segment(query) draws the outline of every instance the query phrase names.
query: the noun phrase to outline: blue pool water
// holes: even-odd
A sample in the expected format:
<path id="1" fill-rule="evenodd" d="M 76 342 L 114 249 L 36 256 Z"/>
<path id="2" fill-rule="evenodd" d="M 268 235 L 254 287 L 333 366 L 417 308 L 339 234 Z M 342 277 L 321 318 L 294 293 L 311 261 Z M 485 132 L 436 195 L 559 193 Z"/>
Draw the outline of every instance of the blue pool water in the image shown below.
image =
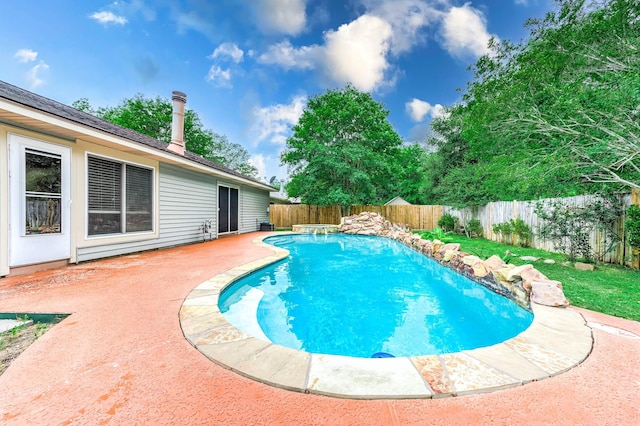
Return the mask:
<path id="1" fill-rule="evenodd" d="M 241 279 L 224 290 L 220 296 L 219 307 L 230 323 L 251 335 L 288 347 L 313 353 L 343 355 L 356 357 L 411 356 L 448 353 L 496 344 L 517 335 L 531 324 L 533 315 L 513 302 L 454 272 L 395 241 L 386 238 L 332 234 L 328 235 L 285 235 L 266 238 L 264 242 L 289 250 L 291 255 L 287 259 L 259 270 Z"/>

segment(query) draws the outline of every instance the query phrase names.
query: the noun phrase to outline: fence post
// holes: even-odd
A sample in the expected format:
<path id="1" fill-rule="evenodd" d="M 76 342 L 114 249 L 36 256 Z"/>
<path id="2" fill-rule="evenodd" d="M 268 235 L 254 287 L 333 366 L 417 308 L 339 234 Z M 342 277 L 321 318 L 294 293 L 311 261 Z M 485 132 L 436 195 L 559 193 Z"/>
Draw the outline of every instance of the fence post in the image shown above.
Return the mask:
<path id="1" fill-rule="evenodd" d="M 517 200 L 513 200 L 513 218 L 514 224 L 517 219 Z M 514 231 L 512 237 L 512 243 L 515 247 L 517 243 L 517 235 L 514 228 Z"/>
<path id="2" fill-rule="evenodd" d="M 632 248 L 632 268 L 636 269 L 640 269 L 640 250 Z M 632 188 L 631 193 L 631 205 L 635 205 L 640 207 L 640 190 L 636 188 Z"/>
<path id="3" fill-rule="evenodd" d="M 493 202 L 490 202 L 489 205 L 489 238 L 492 242 L 494 237 L 493 228 Z"/>

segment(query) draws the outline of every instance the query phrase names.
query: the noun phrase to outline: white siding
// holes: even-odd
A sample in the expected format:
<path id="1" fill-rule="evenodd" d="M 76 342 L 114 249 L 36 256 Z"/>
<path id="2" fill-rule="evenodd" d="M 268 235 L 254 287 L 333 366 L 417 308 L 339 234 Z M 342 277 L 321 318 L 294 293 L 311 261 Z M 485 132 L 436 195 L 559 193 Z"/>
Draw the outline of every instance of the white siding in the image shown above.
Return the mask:
<path id="1" fill-rule="evenodd" d="M 173 166 L 161 164 L 160 171 L 160 243 L 163 247 L 195 242 L 203 240 L 202 227 L 205 220 L 211 220 L 216 221 L 217 211 L 217 192 L 216 179 L 211 176 L 189 171 Z"/>
<path id="2" fill-rule="evenodd" d="M 216 221 L 217 207 L 216 179 L 214 177 L 186 170 L 173 166 L 161 163 L 159 170 L 160 187 L 159 192 L 159 238 L 145 241 L 121 244 L 107 244 L 103 246 L 83 248 L 78 248 L 78 261 L 83 261 L 135 252 L 203 241 L 202 227 L 205 220 L 211 220 Z M 211 237 L 216 238 L 215 234 Z"/>
<path id="3" fill-rule="evenodd" d="M 241 186 L 240 195 L 239 212 L 240 216 L 239 221 L 239 232 L 242 233 L 252 232 L 258 230 L 260 222 L 269 222 L 269 213 L 266 211 L 269 206 L 269 192 L 260 190 L 245 186 Z"/>

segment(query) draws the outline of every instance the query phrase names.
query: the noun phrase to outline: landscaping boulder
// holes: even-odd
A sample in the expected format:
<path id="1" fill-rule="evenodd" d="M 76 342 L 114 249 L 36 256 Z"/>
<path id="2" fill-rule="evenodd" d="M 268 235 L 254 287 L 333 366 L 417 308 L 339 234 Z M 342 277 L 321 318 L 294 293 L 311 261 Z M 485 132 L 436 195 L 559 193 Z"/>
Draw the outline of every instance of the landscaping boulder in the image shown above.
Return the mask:
<path id="1" fill-rule="evenodd" d="M 562 285 L 560 282 L 551 280 L 540 280 L 538 281 L 533 281 L 531 285 L 531 293 L 530 300 L 535 303 L 547 306 L 558 307 L 567 307 L 570 303 L 566 298 L 562 290 Z"/>
<path id="2" fill-rule="evenodd" d="M 537 261 L 541 258 L 538 257 L 532 256 L 522 256 L 518 259 L 525 261 L 528 261 L 533 262 Z"/>
<path id="3" fill-rule="evenodd" d="M 548 278 L 536 269 L 532 267 L 524 270 L 520 272 L 520 276 L 524 284 L 524 288 L 531 289 L 531 283 L 534 281 L 546 280 Z"/>
<path id="4" fill-rule="evenodd" d="M 448 250 L 459 251 L 461 247 L 459 243 L 446 243 L 448 244 L 444 244 L 440 249 L 440 251 L 444 253 L 444 252 Z"/>
<path id="5" fill-rule="evenodd" d="M 508 277 L 510 271 L 515 268 L 515 265 L 511 264 L 506 264 L 501 268 L 497 270 L 493 271 L 493 273 L 498 280 L 501 281 L 507 281 L 507 275 Z"/>
<path id="6" fill-rule="evenodd" d="M 481 260 L 478 256 L 473 255 L 469 255 L 462 259 L 462 261 L 465 265 L 472 266 L 477 262 Z"/>
<path id="7" fill-rule="evenodd" d="M 592 271 L 595 269 L 595 265 L 591 264 L 584 263 L 580 262 L 576 262 L 574 266 L 575 268 L 576 269 L 582 271 Z"/>
<path id="8" fill-rule="evenodd" d="M 518 266 L 513 268 L 508 272 L 506 276 L 506 280 L 511 282 L 515 281 L 519 278 L 521 278 L 521 274 L 525 271 L 532 269 L 533 269 L 533 266 L 529 264 L 525 264 L 525 265 Z"/>
<path id="9" fill-rule="evenodd" d="M 502 269 L 505 265 L 505 264 L 502 259 L 498 256 L 497 255 L 493 255 L 484 261 L 485 266 L 490 270 L 494 271 L 497 270 Z"/>
<path id="10" fill-rule="evenodd" d="M 444 253 L 442 261 L 450 262 L 452 259 L 458 252 L 454 250 L 446 250 Z"/>
<path id="11" fill-rule="evenodd" d="M 488 269 L 483 261 L 479 260 L 472 265 L 473 272 L 476 277 L 480 277 L 481 278 L 487 276 L 489 273 L 489 269 Z"/>

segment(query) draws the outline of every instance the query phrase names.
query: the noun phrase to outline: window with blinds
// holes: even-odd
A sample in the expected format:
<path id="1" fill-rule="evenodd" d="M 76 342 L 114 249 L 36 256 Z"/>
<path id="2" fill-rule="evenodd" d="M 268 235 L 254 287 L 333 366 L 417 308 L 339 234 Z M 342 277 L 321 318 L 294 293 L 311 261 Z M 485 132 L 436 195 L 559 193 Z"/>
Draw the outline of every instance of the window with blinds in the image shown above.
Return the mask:
<path id="1" fill-rule="evenodd" d="M 148 231 L 152 230 L 152 172 L 150 169 L 138 167 L 130 165 L 126 165 L 126 228 L 126 232 L 131 232 Z"/>
<path id="2" fill-rule="evenodd" d="M 153 170 L 98 157 L 88 156 L 88 235 L 116 234 L 129 232 L 152 231 L 152 190 Z"/>

